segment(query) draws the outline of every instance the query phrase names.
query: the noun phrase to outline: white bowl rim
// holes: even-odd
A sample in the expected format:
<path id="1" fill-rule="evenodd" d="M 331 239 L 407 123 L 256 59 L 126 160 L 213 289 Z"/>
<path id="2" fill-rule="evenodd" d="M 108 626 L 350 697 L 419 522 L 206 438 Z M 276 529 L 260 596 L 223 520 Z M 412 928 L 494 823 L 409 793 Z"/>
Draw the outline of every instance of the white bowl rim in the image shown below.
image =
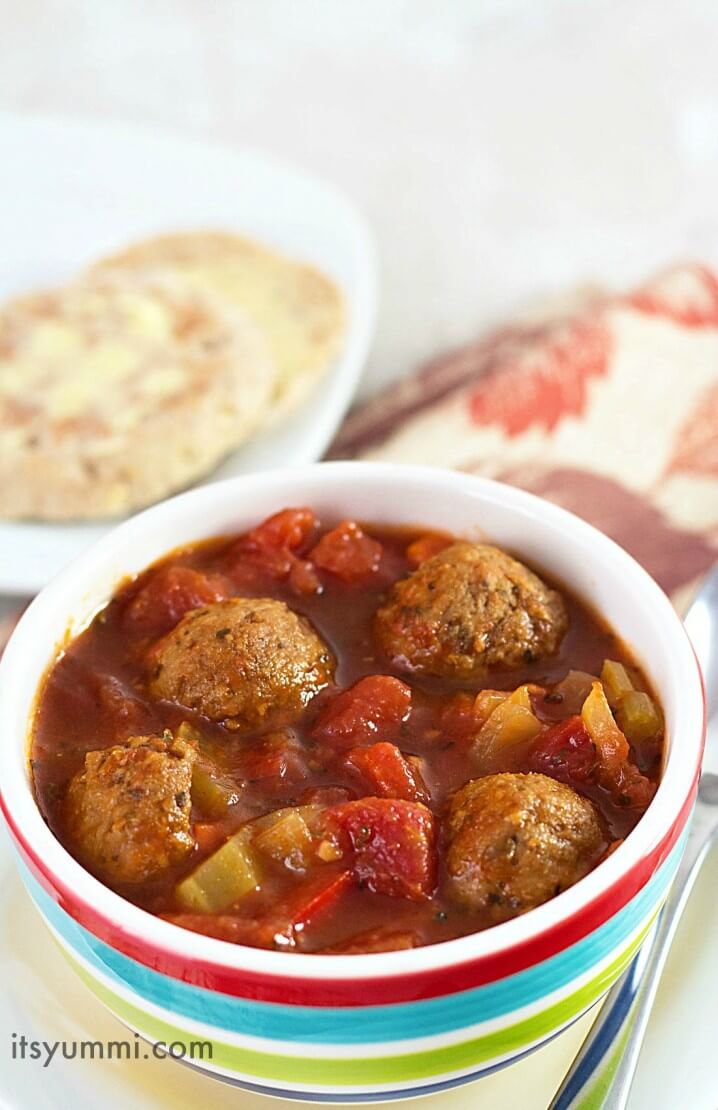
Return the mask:
<path id="1" fill-rule="evenodd" d="M 288 478 L 308 484 L 307 503 L 311 503 L 311 483 L 341 490 L 358 480 L 396 488 L 397 483 L 423 483 L 437 496 L 442 490 L 470 495 L 483 503 L 498 503 L 528 517 L 560 527 L 586 548 L 606 572 L 626 578 L 661 622 L 686 695 L 679 704 L 669 753 L 657 794 L 637 826 L 612 855 L 576 884 L 535 910 L 484 931 L 414 949 L 376 954 L 330 955 L 279 952 L 234 944 L 182 929 L 128 902 L 86 871 L 57 840 L 45 822 L 34 798 L 27 774 L 27 732 L 18 743 L 0 745 L 0 789 L 11 819 L 45 867 L 80 900 L 117 928 L 175 958 L 200 961 L 233 971 L 275 978 L 327 981 L 400 977 L 437 970 L 499 954 L 528 941 L 586 908 L 651 853 L 672 829 L 693 790 L 699 769 L 705 728 L 705 712 L 701 674 L 690 640 L 671 602 L 647 572 L 615 542 L 568 511 L 517 488 L 488 479 L 437 468 L 390 463 L 339 461 L 243 476 L 192 490 L 158 504 L 119 525 L 66 567 L 32 602 L 15 628 L 0 663 L 0 736 L 9 736 L 18 701 L 13 678 L 35 654 L 48 659 L 57 646 L 42 639 L 47 611 L 66 608 L 65 595 L 81 596 L 88 580 L 119 545 L 126 547 L 148 526 L 188 519 L 208 503 L 241 504 L 241 491 L 252 486 L 253 493 L 276 492 Z M 35 704 L 21 705 L 24 720 L 29 724 Z M 37 675 L 38 683 L 45 670 L 44 661 Z"/>

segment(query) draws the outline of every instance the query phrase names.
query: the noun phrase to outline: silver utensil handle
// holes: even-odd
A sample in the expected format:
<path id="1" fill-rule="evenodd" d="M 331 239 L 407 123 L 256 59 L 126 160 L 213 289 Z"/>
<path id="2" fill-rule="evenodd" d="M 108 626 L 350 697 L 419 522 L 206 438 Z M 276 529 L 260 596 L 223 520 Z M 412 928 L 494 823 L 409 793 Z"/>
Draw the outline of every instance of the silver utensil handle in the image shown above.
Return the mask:
<path id="1" fill-rule="evenodd" d="M 703 864 L 718 840 L 718 828 L 700 845 L 694 859 L 685 858 L 677 874 L 651 940 L 647 941 L 640 967 L 628 973 L 640 977 L 640 984 L 623 1021 L 625 1032 L 615 1040 L 620 1043 L 620 1058 L 613 1074 L 602 1086 L 601 1110 L 626 1110 L 647 1025 L 670 948 L 682 914 Z M 576 1081 L 604 1027 L 611 1021 L 613 1011 L 620 1003 L 625 987 L 625 975 L 610 991 L 599 1016 L 548 1110 L 567 1110 L 581 1105 L 598 1076 L 588 1074 L 576 1090 Z"/>

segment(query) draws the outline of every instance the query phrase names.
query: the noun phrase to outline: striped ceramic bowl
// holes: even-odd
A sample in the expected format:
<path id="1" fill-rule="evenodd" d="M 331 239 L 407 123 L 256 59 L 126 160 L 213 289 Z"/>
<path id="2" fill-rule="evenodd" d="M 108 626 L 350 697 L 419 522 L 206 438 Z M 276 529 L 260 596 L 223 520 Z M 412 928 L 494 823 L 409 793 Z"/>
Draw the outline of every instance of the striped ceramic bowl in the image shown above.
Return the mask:
<path id="1" fill-rule="evenodd" d="M 512 488 L 443 471 L 359 463 L 337 463 L 248 477 L 199 489 L 162 504 L 124 524 L 70 566 L 33 603 L 17 627 L 0 666 L 0 783 L 2 807 L 27 889 L 69 963 L 92 991 L 126 1024 L 151 1041 L 212 1044 L 199 1066 L 246 1089 L 318 1101 L 368 1101 L 437 1091 L 503 1066 L 555 1035 L 600 999 L 633 957 L 663 901 L 681 855 L 695 791 L 703 736 L 703 706 L 699 671 L 682 626 L 665 595 L 627 554 L 586 524 L 558 508 Z M 521 553 L 594 604 L 635 651 L 662 696 L 667 718 L 668 750 L 662 783 L 649 811 L 623 845 L 591 874 L 544 906 L 491 930 L 421 949 L 384 954 L 329 956 L 280 953 L 237 946 L 184 931 L 131 905 L 89 875 L 55 840 L 36 807 L 28 772 L 28 739 L 38 681 L 66 636 L 79 630 L 122 580 L 178 544 L 250 526 L 269 513 L 292 504 L 309 504 L 327 518 L 349 515 L 366 520 L 425 524 L 471 537 L 483 535 Z"/>

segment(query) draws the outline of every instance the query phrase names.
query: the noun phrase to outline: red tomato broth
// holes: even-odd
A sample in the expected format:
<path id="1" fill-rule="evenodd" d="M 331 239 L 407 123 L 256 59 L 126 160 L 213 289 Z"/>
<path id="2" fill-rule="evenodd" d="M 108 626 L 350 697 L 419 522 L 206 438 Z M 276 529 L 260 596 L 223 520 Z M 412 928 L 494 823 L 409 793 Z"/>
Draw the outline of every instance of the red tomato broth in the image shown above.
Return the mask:
<path id="1" fill-rule="evenodd" d="M 32 746 L 32 770 L 39 806 L 55 836 L 75 855 L 63 815 L 63 799 L 70 778 L 82 768 L 86 753 L 120 743 L 129 736 L 164 732 L 188 721 L 203 734 L 203 751 L 237 786 L 239 801 L 214 821 L 193 806 L 192 821 L 201 827 L 200 842 L 182 864 L 168 867 L 160 877 L 134 884 L 113 884 L 114 889 L 133 903 L 184 926 L 241 943 L 309 951 L 359 951 L 433 943 L 478 931 L 493 923 L 479 913 L 464 911 L 446 896 L 440 820 L 450 795 L 470 779 L 497 771 L 544 771 L 551 763 L 533 741 L 514 745 L 497 759 L 477 767 L 454 709 L 457 695 L 488 689 L 512 690 L 525 683 L 551 688 L 572 669 L 598 675 L 606 657 L 624 663 L 641 691 L 651 688 L 625 646 L 592 610 L 560 585 L 569 616 L 569 629 L 555 655 L 513 670 L 494 670 L 482 681 L 465 682 L 405 672 L 381 657 L 373 642 L 372 619 L 390 584 L 416 569 L 416 551 L 437 552 L 452 538 L 417 528 L 363 525 L 358 574 L 346 573 L 346 550 L 338 561 L 342 576 L 311 563 L 311 554 L 338 522 L 310 522 L 304 510 L 296 525 L 284 520 L 267 548 L 266 573 L 262 568 L 262 545 L 253 539 L 262 526 L 243 537 L 220 538 L 175 551 L 125 585 L 50 667 L 38 704 Z M 207 576 L 207 596 L 276 597 L 309 619 L 337 657 L 336 685 L 317 694 L 295 726 L 240 735 L 182 706 L 152 698 L 146 688 L 144 659 L 154 640 L 143 634 L 147 628 L 166 628 L 166 613 L 150 611 L 157 585 L 176 566 Z M 405 757 L 418 757 L 439 833 L 438 882 L 432 897 L 420 902 L 373 892 L 363 883 L 345 883 L 346 858 L 322 863 L 304 873 L 290 871 L 275 860 L 263 860 L 261 885 L 221 914 L 190 914 L 176 902 L 175 885 L 244 823 L 283 807 L 318 801 L 334 806 L 382 792 L 346 757 L 353 747 L 393 743 Z M 411 687 L 411 712 L 379 732 L 333 744 L 320 723 L 332 719 L 332 701 L 360 680 L 371 675 L 390 675 Z M 556 776 L 595 802 L 614 841 L 625 838 L 644 810 L 621 804 L 605 787 L 579 774 L 574 782 L 564 766 Z M 337 886 L 336 897 L 324 902 L 288 943 L 284 933 L 322 883 Z M 636 764 L 652 782 L 658 781 L 662 747 L 653 739 L 632 749 Z M 561 704 L 534 694 L 531 708 L 548 729 L 562 720 Z M 177 575 L 168 575 L 173 588 L 169 610 L 177 617 Z M 381 558 L 376 558 L 373 543 L 381 544 Z M 283 534 L 292 538 L 283 550 Z M 191 585 L 202 599 L 203 588 Z"/>

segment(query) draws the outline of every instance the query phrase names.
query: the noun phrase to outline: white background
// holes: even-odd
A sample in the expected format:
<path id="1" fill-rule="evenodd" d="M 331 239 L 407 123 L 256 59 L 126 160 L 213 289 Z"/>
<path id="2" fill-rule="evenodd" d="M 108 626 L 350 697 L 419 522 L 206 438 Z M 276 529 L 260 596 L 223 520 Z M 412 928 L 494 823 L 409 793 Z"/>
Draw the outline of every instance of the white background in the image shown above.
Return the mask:
<path id="1" fill-rule="evenodd" d="M 459 2 L 380 0 L 0 0 L 0 108 L 152 123 L 205 138 L 268 148 L 334 180 L 354 197 L 374 227 L 380 249 L 383 285 L 378 336 L 362 387 L 365 395 L 440 350 L 468 338 L 537 295 L 592 280 L 630 283 L 663 263 L 691 256 L 718 262 L 718 6 L 714 0 L 522 0 Z M 704 883 L 703 897 L 691 910 L 664 986 L 632 1103 L 636 1110 L 717 1110 L 718 1090 L 711 1053 L 715 1036 L 718 947 L 707 943 L 716 899 Z M 100 1066 L 51 1074 L 23 1069 L 15 1075 L 24 1092 L 7 1106 L 58 1105 L 53 1089 L 79 1108 L 96 1104 L 89 1092 L 111 1082 L 101 1099 L 106 1105 L 189 1106 L 209 1090 L 182 1070 L 165 1065 L 112 1076 Z M 85 1014 L 95 1029 L 108 1020 L 59 962 L 23 899 L 13 914 L 13 934 L 0 944 L 0 964 L 28 960 L 26 980 L 41 1029 L 82 1033 Z M 489 1110 L 541 1110 L 571 1053 L 556 1046 L 477 1089 Z M 470 1090 L 430 1101 L 435 1107 L 470 1107 L 478 1096 Z M 268 1105 L 224 1092 L 214 1094 L 218 1106 Z M 33 936 L 32 959 L 21 938 Z M 41 976 L 36 952 L 49 962 Z M 27 998 L 18 999 L 18 1013 L 26 1013 Z"/>

